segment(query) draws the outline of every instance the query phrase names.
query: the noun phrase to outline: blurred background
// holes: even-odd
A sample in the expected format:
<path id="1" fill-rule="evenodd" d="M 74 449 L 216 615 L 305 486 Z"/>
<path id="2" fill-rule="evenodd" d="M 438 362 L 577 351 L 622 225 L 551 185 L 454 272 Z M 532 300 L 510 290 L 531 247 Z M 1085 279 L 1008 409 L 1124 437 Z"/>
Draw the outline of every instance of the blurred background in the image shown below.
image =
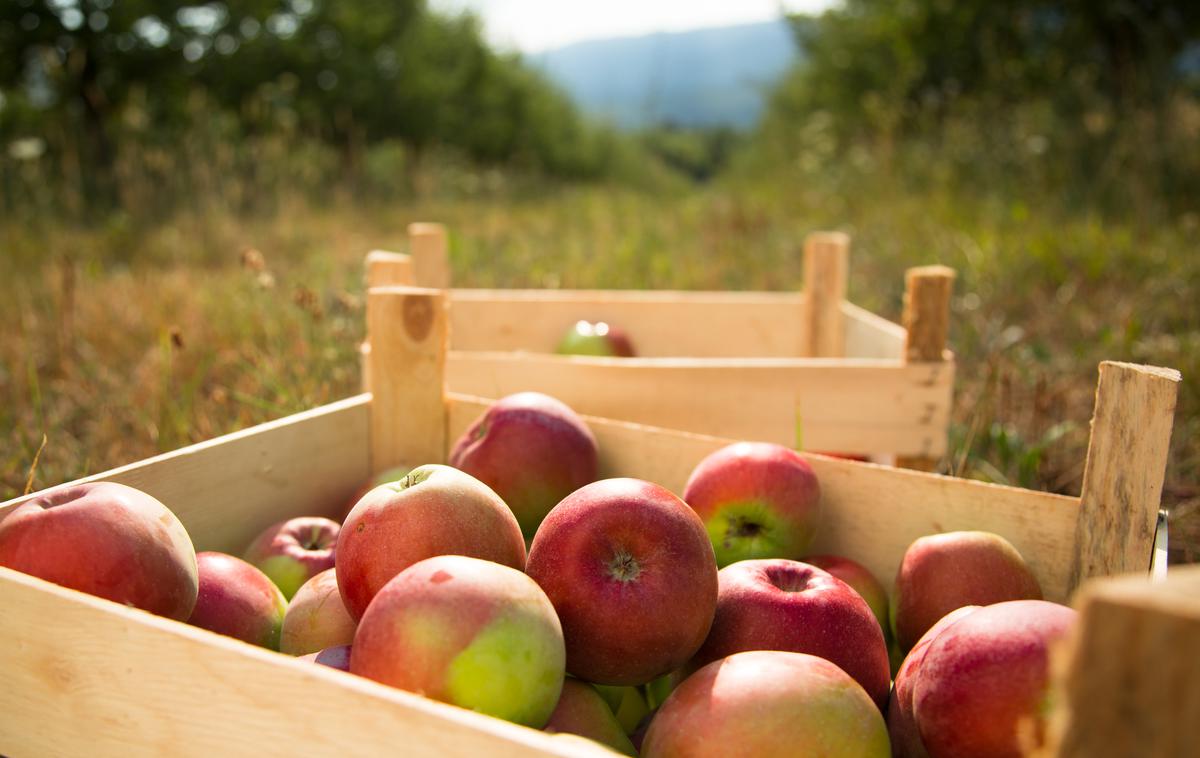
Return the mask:
<path id="1" fill-rule="evenodd" d="M 1184 373 L 1163 502 L 1172 510 L 1174 559 L 1200 559 L 1200 173 L 1200 4 L 1184 0 L 852 0 L 557 3 L 547 0 L 228 0 L 199 4 L 157 0 L 5 0 L 0 3 L 0 462 L 0 500 L 358 392 L 357 344 L 363 336 L 362 256 L 369 248 L 401 248 L 407 222 L 424 219 L 449 225 L 454 281 L 461 286 L 794 289 L 801 285 L 800 242 L 813 229 L 839 228 L 852 234 L 850 299 L 898 321 L 905 267 L 938 261 L 958 270 L 951 339 L 960 363 L 952 445 L 943 472 L 1077 495 L 1099 360 L 1118 359 L 1175 367 Z"/>

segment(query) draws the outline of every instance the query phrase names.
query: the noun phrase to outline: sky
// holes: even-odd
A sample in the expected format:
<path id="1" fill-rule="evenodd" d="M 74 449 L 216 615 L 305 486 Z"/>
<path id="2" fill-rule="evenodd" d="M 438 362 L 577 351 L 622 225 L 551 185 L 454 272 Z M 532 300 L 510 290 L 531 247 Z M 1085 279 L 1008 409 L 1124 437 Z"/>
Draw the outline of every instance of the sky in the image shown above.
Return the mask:
<path id="1" fill-rule="evenodd" d="M 756 22 L 778 18 L 783 11 L 815 13 L 829 7 L 835 0 L 432 0 L 431 5 L 437 9 L 447 11 L 471 9 L 483 18 L 488 38 L 496 46 L 533 53 L 589 39 L 642 35 L 662 31 L 677 31 Z"/>

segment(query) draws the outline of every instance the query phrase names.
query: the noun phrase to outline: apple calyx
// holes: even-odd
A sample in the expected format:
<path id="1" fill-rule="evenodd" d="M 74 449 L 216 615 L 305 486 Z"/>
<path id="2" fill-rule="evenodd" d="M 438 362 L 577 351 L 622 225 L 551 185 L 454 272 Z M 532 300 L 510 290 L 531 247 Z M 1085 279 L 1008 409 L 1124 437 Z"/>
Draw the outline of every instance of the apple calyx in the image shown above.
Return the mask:
<path id="1" fill-rule="evenodd" d="M 786 570 L 780 570 L 776 567 L 767 570 L 766 576 L 770 584 L 776 588 L 786 593 L 796 593 L 806 591 L 809 587 L 809 576 Z"/>
<path id="2" fill-rule="evenodd" d="M 607 571 L 610 577 L 619 582 L 629 583 L 637 579 L 641 572 L 640 564 L 630 553 L 623 549 L 617 549 L 607 565 Z"/>
<path id="3" fill-rule="evenodd" d="M 732 547 L 735 540 L 747 538 L 755 538 L 763 534 L 768 529 L 765 525 L 752 520 L 745 516 L 731 516 L 728 521 L 726 529 L 726 535 L 723 543 L 726 548 Z"/>

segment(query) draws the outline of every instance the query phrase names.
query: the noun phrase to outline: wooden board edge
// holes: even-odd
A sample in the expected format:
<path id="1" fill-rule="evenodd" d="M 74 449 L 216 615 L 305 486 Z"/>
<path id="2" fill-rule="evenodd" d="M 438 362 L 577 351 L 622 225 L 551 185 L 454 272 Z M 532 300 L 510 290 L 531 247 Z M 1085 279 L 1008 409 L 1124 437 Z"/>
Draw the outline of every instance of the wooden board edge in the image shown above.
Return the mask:
<path id="1" fill-rule="evenodd" d="M 307 680 L 329 693 L 340 691 L 349 695 L 361 706 L 377 703 L 382 707 L 398 709 L 453 730 L 469 733 L 477 749 L 484 740 L 489 746 L 509 748 L 498 752 L 505 755 L 559 756 L 564 758 L 614 755 L 601 745 L 576 738 L 563 740 L 564 735 L 553 735 L 429 699 L 379 683 L 248 644 L 179 622 L 115 603 L 45 581 L 4 567 L 0 567 L 0 596 L 14 597 L 18 592 L 27 595 L 36 594 L 123 626 L 135 634 L 151 637 L 163 644 L 186 646 L 204 656 L 221 657 L 251 668 L 264 666 L 284 667 L 292 671 L 284 677 L 298 683 Z M 330 747 L 347 748 L 354 754 L 363 754 L 360 743 L 351 746 L 341 745 L 308 745 L 305 754 L 339 755 L 342 751 Z M 179 754 L 199 754 L 182 741 L 175 746 Z M 356 744 L 370 739 L 370 735 L 354 735 Z M 281 721 L 279 735 L 294 726 Z M 0 703 L 17 693 L 0 693 Z M 395 747 L 381 742 L 375 746 L 380 750 Z M 346 736 L 333 733 L 333 741 L 343 740 Z M 0 725 L 4 722 L 5 709 L 0 708 Z M 47 618 L 37 622 L 54 624 L 53 619 Z M 0 740 L 6 731 L 0 728 Z"/>

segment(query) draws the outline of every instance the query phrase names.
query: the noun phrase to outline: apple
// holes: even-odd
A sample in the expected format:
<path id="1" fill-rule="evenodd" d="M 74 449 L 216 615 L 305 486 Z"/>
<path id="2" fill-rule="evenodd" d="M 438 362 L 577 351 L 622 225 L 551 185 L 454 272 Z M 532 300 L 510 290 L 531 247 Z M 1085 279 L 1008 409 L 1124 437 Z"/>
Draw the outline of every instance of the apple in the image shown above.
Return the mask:
<path id="1" fill-rule="evenodd" d="M 649 712 L 647 701 L 638 687 L 632 686 L 598 685 L 589 685 L 599 693 L 614 714 L 626 734 L 632 733 L 641 721 Z"/>
<path id="2" fill-rule="evenodd" d="M 903 650 L 909 650 L 934 623 L 955 609 L 969 605 L 984 606 L 1008 600 L 1041 599 L 1042 593 L 1036 578 L 1017 550 L 1000 535 L 980 531 L 957 531 L 922 537 L 913 542 L 905 552 L 896 576 L 892 598 L 890 619 L 894 636 Z"/>
<path id="3" fill-rule="evenodd" d="M 965 606 L 954 611 L 941 619 L 925 633 L 903 660 L 895 677 L 887 712 L 887 724 L 893 752 L 893 758 L 930 758 L 921 741 L 920 736 L 912 711 L 912 697 L 914 688 L 926 650 L 931 642 L 946 628 L 981 606 Z"/>
<path id="4" fill-rule="evenodd" d="M 369 603 L 390 579 L 417 562 L 437 555 L 456 554 L 489 560 L 521 570 L 525 567 L 526 549 L 517 520 L 499 496 L 483 483 L 468 474 L 447 466 L 431 464 L 416 468 L 400 480 L 374 488 L 355 505 L 342 527 L 337 544 L 336 576 L 343 601 L 352 618 L 361 619 Z"/>
<path id="5" fill-rule="evenodd" d="M 886 706 L 890 683 L 888 655 L 881 628 L 864 599 L 848 585 L 825 571 L 814 566 L 784 559 L 741 561 L 722 569 L 719 575 L 720 587 L 712 629 L 692 664 L 695 668 L 739 652 L 751 650 L 776 650 L 811 654 L 827 659 L 839 666 L 861 685 L 882 711 Z"/>
<path id="6" fill-rule="evenodd" d="M 635 357 L 635 351 L 627 334 L 620 328 L 601 321 L 595 323 L 585 320 L 579 320 L 571 327 L 558 346 L 557 353 L 565 355 L 578 355 L 608 357 Z"/>
<path id="7" fill-rule="evenodd" d="M 334 566 L 336 545 L 340 528 L 337 522 L 321 517 L 299 517 L 272 524 L 255 538 L 242 557 L 262 571 L 280 588 L 286 598 L 290 600 L 301 586 L 313 576 Z"/>
<path id="8" fill-rule="evenodd" d="M 816 555 L 803 557 L 803 562 L 825 570 L 850 586 L 866 601 L 884 633 L 885 641 L 890 643 L 889 605 L 887 593 L 882 584 L 864 565 L 845 557 L 834 555 Z"/>
<path id="9" fill-rule="evenodd" d="M 563 684 L 565 653 L 561 626 L 550 602 L 533 580 L 516 569 L 488 561 L 456 555 L 442 555 L 414 563 L 388 582 L 373 600 L 361 620 L 352 645 L 350 672 L 459 706 L 535 728 L 543 728 L 557 704 Z"/>
<path id="10" fill-rule="evenodd" d="M 372 489 L 378 486 L 396 481 L 408 474 L 411 468 L 406 466 L 389 468 L 374 476 L 361 487 L 343 507 L 342 516 L 343 521 L 355 504 Z"/>
<path id="11" fill-rule="evenodd" d="M 336 645 L 316 652 L 298 656 L 298 660 L 303 660 L 323 665 L 343 671 L 350 672 L 351 645 Z"/>
<path id="12" fill-rule="evenodd" d="M 607 479 L 587 485 L 568 496 L 549 513 L 533 540 L 526 572 L 545 590 L 562 622 L 567 652 L 567 671 L 578 677 L 597 684 L 640 685 L 682 666 L 703 643 L 712 622 L 717 595 L 717 572 L 711 545 L 698 516 L 684 502 L 660 485 L 634 479 Z"/>
<path id="13" fill-rule="evenodd" d="M 566 496 L 598 477 L 597 446 L 594 436 L 580 417 L 569 407 L 555 398 L 537 392 L 521 392 L 498 400 L 463 433 L 451 450 L 449 464 L 477 478 L 495 491 L 514 513 L 526 539 L 530 541 L 547 513 Z"/>
<path id="14" fill-rule="evenodd" d="M 335 569 L 330 568 L 314 576 L 299 589 L 288 606 L 283 622 L 279 651 L 293 656 L 314 653 L 333 646 L 347 645 L 352 642 L 357 624 L 345 608 L 338 588 Z"/>
<path id="15" fill-rule="evenodd" d="M 199 575 L 199 590 L 197 602 L 188 622 L 189 624 L 273 650 L 279 650 L 280 635 L 287 604 L 282 592 L 262 571 L 242 559 L 219 552 L 200 552 L 197 556 Z"/>
<path id="16" fill-rule="evenodd" d="M 958 756 L 998 757 L 1023 755 L 1021 731 L 1036 744 L 1044 736 L 1049 674 L 1049 647 L 1069 634 L 1078 616 L 1073 609 L 1037 599 L 1002 602 L 975 610 L 947 626 L 931 641 L 920 663 L 912 695 L 912 711 L 922 741 L 931 758 Z"/>
<path id="17" fill-rule="evenodd" d="M 543 731 L 579 735 L 596 741 L 626 755 L 637 755 L 622 725 L 614 714 L 605 698 L 590 685 L 577 679 L 567 678 L 564 682 L 559 700 Z"/>
<path id="18" fill-rule="evenodd" d="M 186 620 L 191 614 L 198 595 L 198 573 L 196 555 L 190 537 L 176 516 L 157 499 L 139 490 L 113 482 L 94 482 L 57 488 L 8 510 L 0 524 L 0 565 L 70 588 L 176 620 Z"/>
<path id="19" fill-rule="evenodd" d="M 699 463 L 688 479 L 682 498 L 701 516 L 712 542 L 719 568 L 741 560 L 769 558 L 800 558 L 816 534 L 820 513 L 820 487 L 813 469 L 800 454 L 781 445 L 757 442 L 739 442 L 713 452 Z"/>
<path id="20" fill-rule="evenodd" d="M 708 664 L 684 681 L 670 696 L 652 720 L 641 747 L 643 758 L 662 758 L 743 755 L 761 757 L 821 756 L 825 758 L 887 758 L 890 754 L 886 728 L 881 714 L 865 690 L 839 667 L 821 657 L 792 652 L 759 650 L 738 653 Z"/>

